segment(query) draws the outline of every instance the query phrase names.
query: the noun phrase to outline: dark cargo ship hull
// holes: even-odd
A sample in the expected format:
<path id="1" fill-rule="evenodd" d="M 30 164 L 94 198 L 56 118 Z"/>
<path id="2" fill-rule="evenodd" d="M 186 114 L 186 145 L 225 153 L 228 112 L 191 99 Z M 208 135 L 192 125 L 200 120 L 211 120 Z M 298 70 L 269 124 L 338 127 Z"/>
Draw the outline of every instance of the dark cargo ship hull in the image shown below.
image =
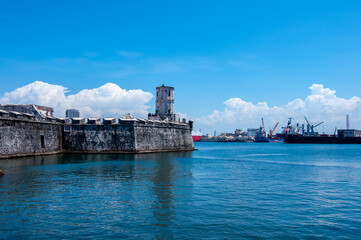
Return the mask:
<path id="1" fill-rule="evenodd" d="M 320 144 L 361 144 L 361 137 L 347 137 L 343 138 L 328 136 L 312 136 L 292 135 L 283 135 L 284 142 L 287 143 L 299 143 Z"/>

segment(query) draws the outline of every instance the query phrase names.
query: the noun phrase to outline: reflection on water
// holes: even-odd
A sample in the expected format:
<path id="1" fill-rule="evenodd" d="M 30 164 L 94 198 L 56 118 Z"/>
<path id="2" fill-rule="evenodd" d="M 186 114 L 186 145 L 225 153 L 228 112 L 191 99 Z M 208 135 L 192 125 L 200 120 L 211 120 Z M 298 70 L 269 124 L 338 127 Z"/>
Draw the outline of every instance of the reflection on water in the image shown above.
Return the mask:
<path id="1" fill-rule="evenodd" d="M 3 222 L 7 222 L 2 229 L 6 232 L 5 236 L 19 238 L 26 236 L 57 237 L 50 230 L 54 231 L 54 227 L 42 228 L 39 224 L 45 221 L 55 225 L 56 230 L 63 231 L 70 225 L 80 227 L 75 230 L 83 234 L 91 225 L 96 225 L 100 229 L 110 229 L 114 236 L 123 237 L 132 235 L 138 225 L 144 224 L 154 228 L 154 239 L 173 238 L 172 227 L 175 216 L 175 196 L 184 194 L 178 191 L 189 192 L 192 180 L 191 161 L 185 161 L 185 165 L 178 159 L 191 159 L 193 152 L 176 152 L 174 153 L 146 154 L 137 155 L 131 154 L 124 155 L 116 154 L 98 154 L 88 155 L 84 154 L 43 156 L 28 158 L 4 160 L 0 161 L 0 167 L 6 174 L 4 178 L 0 179 L 0 209 Z M 22 221 L 24 228 L 20 231 L 15 228 Z M 187 186 L 187 190 L 183 191 L 181 186 Z M 124 226 L 128 229 L 124 232 Z"/>
<path id="2" fill-rule="evenodd" d="M 14 168 L 22 168 L 31 166 L 44 165 L 62 164 L 77 163 L 104 161 L 115 160 L 129 161 L 136 160 L 143 160 L 164 158 L 168 159 L 177 158 L 191 158 L 193 153 L 193 152 L 188 151 L 186 152 L 172 152 L 160 153 L 138 154 L 64 154 L 44 156 L 26 157 L 22 158 L 8 159 L 0 159 L 0 169 L 7 170 Z"/>
<path id="3" fill-rule="evenodd" d="M 162 232 L 156 232 L 156 239 L 162 239 L 162 237 L 168 237 L 172 236 L 170 227 L 174 216 L 174 202 L 173 189 L 175 178 L 175 172 L 174 162 L 163 158 L 157 157 L 155 160 L 155 164 L 154 171 L 152 179 L 153 183 L 152 189 L 155 197 L 153 203 L 153 211 L 154 219 L 156 219 L 156 225 L 164 227 Z"/>
<path id="4" fill-rule="evenodd" d="M 0 239 L 198 239 L 313 239 L 318 237 L 324 239 L 358 239 L 361 223 L 361 146 L 264 144 L 250 143 L 199 143 L 197 152 L 164 153 L 135 155 L 103 154 L 85 155 L 77 154 L 4 160 L 0 160 L 0 169 L 4 170 L 5 176 L 0 179 Z"/>

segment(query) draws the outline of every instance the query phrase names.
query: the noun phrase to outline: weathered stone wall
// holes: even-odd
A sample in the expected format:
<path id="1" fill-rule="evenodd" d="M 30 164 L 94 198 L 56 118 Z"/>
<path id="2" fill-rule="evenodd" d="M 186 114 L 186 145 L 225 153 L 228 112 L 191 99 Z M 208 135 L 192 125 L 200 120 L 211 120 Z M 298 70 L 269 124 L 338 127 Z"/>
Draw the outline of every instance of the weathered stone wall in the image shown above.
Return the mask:
<path id="1" fill-rule="evenodd" d="M 189 126 L 188 124 L 160 122 L 141 121 L 136 123 L 135 128 L 136 150 L 139 152 L 167 151 L 175 151 L 194 150 L 194 146 Z"/>
<path id="2" fill-rule="evenodd" d="M 0 158 L 5 158 L 21 156 L 51 154 L 61 152 L 63 148 L 62 143 L 62 125 L 58 123 L 52 123 L 35 121 L 31 121 L 23 119 L 0 118 Z"/>
<path id="3" fill-rule="evenodd" d="M 193 141 L 190 132 L 190 125 L 185 123 L 174 123 L 134 119 L 130 120 L 123 120 L 116 124 L 72 124 L 35 120 L 31 120 L 22 118 L 0 117 L 0 158 L 6 158 L 22 156 L 52 154 L 64 152 L 95 153 L 138 153 L 168 151 L 179 151 L 194 150 Z"/>
<path id="4" fill-rule="evenodd" d="M 75 124 L 65 125 L 64 138 L 64 150 L 68 152 L 82 152 L 86 153 L 107 152 L 134 152 L 135 150 L 134 129 L 133 122 L 125 122 L 122 124 L 102 125 L 90 124 Z"/>
<path id="5" fill-rule="evenodd" d="M 100 153 L 113 152 L 121 153 L 141 152 L 176 151 L 194 150 L 193 141 L 190 132 L 189 125 L 180 123 L 179 124 L 171 123 L 142 120 L 133 120 L 125 121 L 119 123 L 107 125 L 101 124 L 73 124 L 65 125 L 64 129 L 64 151 L 69 152 Z"/>

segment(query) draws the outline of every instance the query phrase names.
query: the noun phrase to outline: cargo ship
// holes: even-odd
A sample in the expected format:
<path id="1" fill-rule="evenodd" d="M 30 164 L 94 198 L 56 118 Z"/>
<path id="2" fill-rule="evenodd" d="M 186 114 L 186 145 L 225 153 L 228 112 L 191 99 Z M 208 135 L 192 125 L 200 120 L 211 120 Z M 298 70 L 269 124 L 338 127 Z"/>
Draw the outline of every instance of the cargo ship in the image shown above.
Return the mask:
<path id="1" fill-rule="evenodd" d="M 265 132 L 260 131 L 256 134 L 254 142 L 255 141 L 256 142 L 272 142 L 270 143 L 282 142 L 284 141 L 282 135 L 280 134 L 275 135 L 277 136 L 273 136 L 271 137 L 270 135 L 266 136 Z"/>
<path id="2" fill-rule="evenodd" d="M 268 138 L 269 142 L 274 143 L 279 143 L 284 142 L 283 138 L 281 133 L 277 133 L 276 135 L 271 137 L 270 135 Z"/>
<path id="3" fill-rule="evenodd" d="M 277 122 L 273 129 L 274 130 L 270 130 L 270 133 L 267 137 L 265 129 L 263 117 L 262 120 L 262 124 L 256 134 L 254 142 L 270 142 L 274 143 L 279 142 L 283 142 L 283 139 L 281 134 L 276 134 L 276 136 L 273 135 L 273 134 L 279 123 L 280 122 Z"/>
<path id="4" fill-rule="evenodd" d="M 194 131 L 193 130 L 192 135 L 193 142 L 197 142 L 202 140 L 202 134 L 199 130 L 199 133 L 198 131 Z"/>
<path id="5" fill-rule="evenodd" d="M 361 144 L 361 131 L 354 129 L 343 129 L 337 130 L 336 128 L 333 135 L 323 134 L 318 134 L 318 132 L 314 131 L 315 127 L 323 123 L 315 125 L 311 125 L 305 117 L 307 124 L 307 130 L 305 130 L 304 125 L 298 125 L 300 124 L 292 125 L 292 119 L 290 118 L 287 125 L 284 129 L 282 136 L 285 143 L 290 143 L 313 144 Z M 338 134 L 336 136 L 336 129 Z"/>
<path id="6" fill-rule="evenodd" d="M 255 142 L 269 142 L 269 140 L 266 135 L 265 130 L 264 132 L 262 128 L 260 128 L 256 134 L 255 138 Z"/>

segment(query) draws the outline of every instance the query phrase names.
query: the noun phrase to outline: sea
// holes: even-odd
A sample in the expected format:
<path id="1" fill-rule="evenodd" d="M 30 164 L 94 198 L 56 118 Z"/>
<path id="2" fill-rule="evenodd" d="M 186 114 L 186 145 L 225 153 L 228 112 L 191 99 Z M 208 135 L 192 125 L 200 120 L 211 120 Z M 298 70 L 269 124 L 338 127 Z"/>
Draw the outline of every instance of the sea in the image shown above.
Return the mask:
<path id="1" fill-rule="evenodd" d="M 335 145 L 264 143 L 230 143 L 200 142 L 194 144 L 198 151 L 188 152 L 145 154 L 120 154 L 58 155 L 0 160 L 0 168 L 6 173 L 0 180 L 0 239 L 361 239 L 361 145 Z"/>

